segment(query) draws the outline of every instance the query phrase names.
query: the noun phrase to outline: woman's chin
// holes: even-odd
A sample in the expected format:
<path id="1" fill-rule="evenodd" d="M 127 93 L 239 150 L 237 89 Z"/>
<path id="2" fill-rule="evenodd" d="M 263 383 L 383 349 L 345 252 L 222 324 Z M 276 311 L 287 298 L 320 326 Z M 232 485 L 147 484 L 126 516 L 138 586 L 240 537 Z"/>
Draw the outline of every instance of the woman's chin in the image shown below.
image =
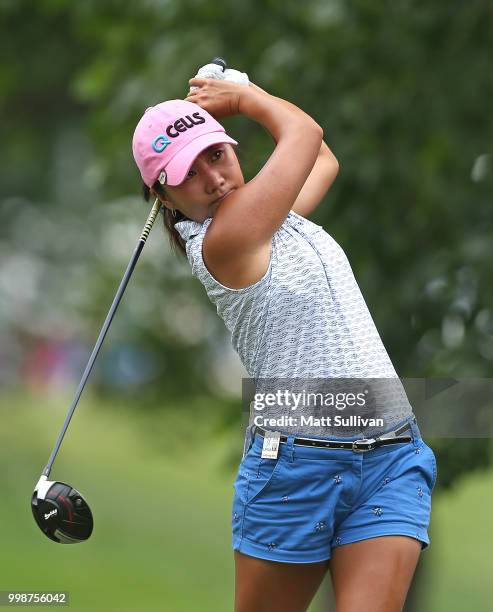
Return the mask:
<path id="1" fill-rule="evenodd" d="M 214 202 L 209 206 L 210 217 L 213 217 L 221 204 L 221 202 Z"/>

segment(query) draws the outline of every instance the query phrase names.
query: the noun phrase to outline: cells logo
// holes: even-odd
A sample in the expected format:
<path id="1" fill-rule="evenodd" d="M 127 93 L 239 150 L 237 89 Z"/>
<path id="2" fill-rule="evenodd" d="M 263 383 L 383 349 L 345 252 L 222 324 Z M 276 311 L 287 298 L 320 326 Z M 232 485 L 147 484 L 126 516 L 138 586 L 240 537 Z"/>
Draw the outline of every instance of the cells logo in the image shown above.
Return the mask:
<path id="1" fill-rule="evenodd" d="M 178 119 L 172 124 L 168 125 L 165 130 L 165 134 L 160 134 L 153 139 L 152 143 L 152 147 L 156 153 L 162 153 L 171 142 L 170 138 L 174 139 L 180 136 L 180 134 L 187 132 L 187 130 L 191 129 L 206 122 L 205 118 L 201 116 L 198 111 L 191 116 L 187 115 Z"/>
<path id="2" fill-rule="evenodd" d="M 152 142 L 152 148 L 158 153 L 159 153 L 163 152 L 168 145 L 172 143 L 171 142 L 167 136 L 162 134 L 159 134 Z"/>

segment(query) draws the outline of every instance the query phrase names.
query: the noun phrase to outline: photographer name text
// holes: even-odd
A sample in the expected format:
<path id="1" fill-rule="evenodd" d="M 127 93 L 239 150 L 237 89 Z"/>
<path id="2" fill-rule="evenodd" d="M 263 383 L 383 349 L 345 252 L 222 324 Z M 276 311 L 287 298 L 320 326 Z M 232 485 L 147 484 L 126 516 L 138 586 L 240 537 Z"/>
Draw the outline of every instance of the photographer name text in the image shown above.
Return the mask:
<path id="1" fill-rule="evenodd" d="M 266 417 L 262 415 L 256 415 L 253 420 L 255 425 L 259 427 L 297 427 L 302 426 L 325 427 L 384 427 L 384 419 L 380 418 L 366 418 L 359 415 L 355 415 L 345 416 L 337 415 L 333 417 L 329 416 L 318 417 L 301 415 L 300 417 L 289 415 L 284 415 L 277 417 Z"/>

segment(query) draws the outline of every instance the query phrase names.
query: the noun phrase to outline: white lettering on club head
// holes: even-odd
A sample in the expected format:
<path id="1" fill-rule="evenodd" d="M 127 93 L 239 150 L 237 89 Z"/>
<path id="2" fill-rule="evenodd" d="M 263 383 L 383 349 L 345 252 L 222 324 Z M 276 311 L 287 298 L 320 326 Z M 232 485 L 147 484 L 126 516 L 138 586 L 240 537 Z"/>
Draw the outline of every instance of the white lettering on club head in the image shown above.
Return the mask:
<path id="1" fill-rule="evenodd" d="M 45 520 L 47 520 L 52 516 L 57 514 L 57 510 L 56 508 L 54 509 L 48 513 L 47 512 L 44 516 Z"/>

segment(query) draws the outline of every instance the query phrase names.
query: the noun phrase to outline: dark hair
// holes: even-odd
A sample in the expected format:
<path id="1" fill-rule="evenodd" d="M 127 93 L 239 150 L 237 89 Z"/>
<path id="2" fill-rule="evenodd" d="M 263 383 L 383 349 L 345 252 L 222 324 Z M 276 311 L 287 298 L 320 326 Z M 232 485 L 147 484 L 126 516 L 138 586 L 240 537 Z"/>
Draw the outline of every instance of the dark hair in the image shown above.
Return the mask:
<path id="1" fill-rule="evenodd" d="M 178 231 L 174 227 L 177 222 L 189 219 L 179 211 L 175 210 L 176 216 L 173 216 L 171 210 L 163 205 L 160 210 L 163 217 L 164 228 L 169 235 L 169 239 L 171 248 L 175 253 L 179 252 L 186 256 L 185 240 L 183 240 Z M 157 180 L 153 185 L 154 191 L 163 199 L 167 197 L 164 187 Z M 151 195 L 151 189 L 143 182 L 143 195 L 145 200 L 149 202 Z"/>

